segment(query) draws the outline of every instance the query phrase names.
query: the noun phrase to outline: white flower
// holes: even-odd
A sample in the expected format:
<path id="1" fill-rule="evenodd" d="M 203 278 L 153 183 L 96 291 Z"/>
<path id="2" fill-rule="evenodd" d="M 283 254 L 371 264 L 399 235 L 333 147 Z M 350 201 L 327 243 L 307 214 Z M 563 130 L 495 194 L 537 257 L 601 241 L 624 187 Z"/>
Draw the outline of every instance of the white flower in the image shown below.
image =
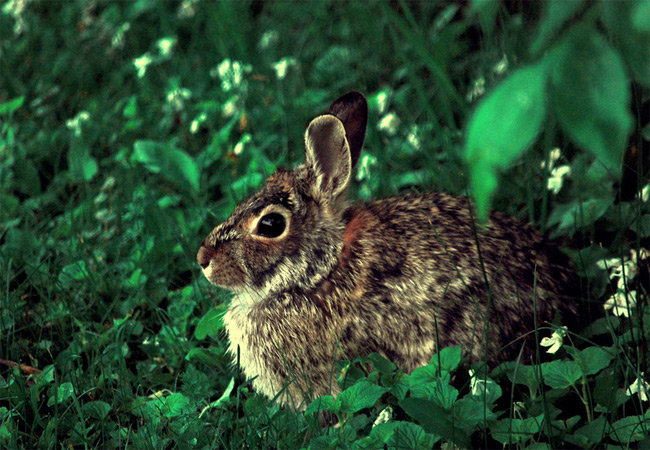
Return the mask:
<path id="1" fill-rule="evenodd" d="M 173 48 L 176 43 L 176 38 L 170 37 L 160 38 L 156 43 L 161 56 L 170 56 Z"/>
<path id="2" fill-rule="evenodd" d="M 504 54 L 503 58 L 498 62 L 496 64 L 493 68 L 494 73 L 498 75 L 500 75 L 506 72 L 508 68 L 509 64 L 507 55 Z"/>
<path id="3" fill-rule="evenodd" d="M 87 111 L 81 111 L 73 118 L 66 121 L 67 128 L 73 130 L 75 136 L 80 136 L 82 131 L 81 127 L 82 123 L 87 121 L 91 118 Z"/>
<path id="4" fill-rule="evenodd" d="M 246 133 L 241 138 L 234 148 L 233 151 L 234 154 L 237 155 L 241 154 L 243 152 L 244 146 L 252 140 L 252 136 L 250 134 Z"/>
<path id="5" fill-rule="evenodd" d="M 184 101 L 190 98 L 192 94 L 190 90 L 186 88 L 179 87 L 175 87 L 167 93 L 167 101 L 175 110 L 179 111 L 183 109 L 184 105 Z"/>
<path id="6" fill-rule="evenodd" d="M 421 148 L 421 144 L 418 131 L 419 131 L 417 125 L 412 125 L 406 138 L 409 143 L 414 149 L 418 150 Z"/>
<path id="7" fill-rule="evenodd" d="M 609 279 L 618 278 L 617 286 L 619 290 L 625 290 L 627 286 L 627 283 L 635 278 L 638 272 L 637 260 L 642 260 L 647 258 L 649 253 L 645 248 L 641 248 L 638 253 L 634 249 L 630 250 L 631 258 L 613 258 L 602 260 L 597 262 L 598 267 L 604 270 L 606 269 L 610 270 Z"/>
<path id="8" fill-rule="evenodd" d="M 541 340 L 540 345 L 546 347 L 550 347 L 547 351 L 547 353 L 555 354 L 561 347 L 563 343 L 563 338 L 566 334 L 568 329 L 564 325 L 554 331 L 551 337 L 546 337 Z"/>
<path id="9" fill-rule="evenodd" d="M 475 376 L 475 371 L 470 368 L 468 372 L 471 378 L 470 381 L 470 394 L 474 396 L 480 396 L 485 395 L 486 397 L 490 394 L 491 390 L 491 386 L 496 384 L 493 380 L 489 379 L 482 379 Z"/>
<path id="10" fill-rule="evenodd" d="M 373 424 L 373 428 L 378 425 L 381 424 L 389 422 L 392 417 L 393 412 L 392 407 L 388 406 L 382 410 Z"/>
<path id="11" fill-rule="evenodd" d="M 190 133 L 192 134 L 196 134 L 199 129 L 199 126 L 207 120 L 207 116 L 205 113 L 201 113 L 200 115 L 193 120 L 192 121 L 190 127 Z"/>
<path id="12" fill-rule="evenodd" d="M 472 83 L 471 88 L 469 92 L 466 96 L 467 102 L 471 102 L 481 96 L 485 93 L 485 87 L 486 81 L 484 77 L 480 77 Z"/>
<path id="13" fill-rule="evenodd" d="M 249 65 L 245 65 L 238 61 L 232 61 L 227 58 L 210 71 L 210 74 L 213 78 L 218 77 L 222 80 L 222 89 L 227 92 L 239 87 L 243 84 L 243 75 L 252 69 Z"/>
<path id="14" fill-rule="evenodd" d="M 291 57 L 284 57 L 279 61 L 273 64 L 273 68 L 276 72 L 276 76 L 279 80 L 283 80 L 286 76 L 288 68 L 297 64 L 296 59 Z"/>
<path id="15" fill-rule="evenodd" d="M 641 372 L 641 377 L 638 377 L 629 387 L 626 391 L 626 395 L 630 396 L 636 393 L 639 397 L 641 401 L 648 401 L 650 397 L 649 398 L 650 390 L 650 384 L 641 378 L 645 375 Z"/>
<path id="16" fill-rule="evenodd" d="M 264 32 L 260 39 L 258 46 L 262 49 L 266 49 L 279 40 L 279 33 L 273 29 L 268 31 Z"/>
<path id="17" fill-rule="evenodd" d="M 398 125 L 399 127 L 400 120 L 394 112 L 390 112 L 381 118 L 378 124 L 377 128 L 381 131 L 385 132 L 389 135 L 394 135 L 397 131 Z"/>
<path id="18" fill-rule="evenodd" d="M 390 97 L 390 91 L 389 89 L 385 89 L 381 91 L 379 91 L 376 95 L 376 100 L 378 111 L 380 115 L 384 114 L 388 105 L 389 95 Z"/>
<path id="19" fill-rule="evenodd" d="M 606 311 L 611 309 L 613 314 L 617 316 L 623 316 L 628 317 L 631 310 L 635 307 L 636 303 L 636 291 L 631 291 L 626 294 L 624 291 L 619 291 L 616 293 L 605 302 L 603 306 Z"/>
<path id="20" fill-rule="evenodd" d="M 111 46 L 114 48 L 122 47 L 124 44 L 124 36 L 130 28 L 130 25 L 127 21 L 118 28 L 113 37 L 111 41 Z"/>
<path id="21" fill-rule="evenodd" d="M 567 165 L 563 165 L 552 169 L 550 176 L 547 181 L 547 189 L 551 191 L 556 194 L 561 190 L 563 183 L 563 178 L 571 174 L 571 167 Z"/>
<path id="22" fill-rule="evenodd" d="M 147 68 L 154 60 L 148 52 L 138 58 L 134 59 L 133 63 L 137 71 L 138 78 L 143 78 L 146 72 Z"/>
<path id="23" fill-rule="evenodd" d="M 637 194 L 637 197 L 641 199 L 641 201 L 645 203 L 649 201 L 650 201 L 650 184 L 646 184 Z"/>
<path id="24" fill-rule="evenodd" d="M 357 166 L 357 170 L 356 177 L 357 181 L 362 181 L 370 176 L 371 167 L 377 164 L 377 158 L 369 153 L 364 152 L 361 157 Z"/>

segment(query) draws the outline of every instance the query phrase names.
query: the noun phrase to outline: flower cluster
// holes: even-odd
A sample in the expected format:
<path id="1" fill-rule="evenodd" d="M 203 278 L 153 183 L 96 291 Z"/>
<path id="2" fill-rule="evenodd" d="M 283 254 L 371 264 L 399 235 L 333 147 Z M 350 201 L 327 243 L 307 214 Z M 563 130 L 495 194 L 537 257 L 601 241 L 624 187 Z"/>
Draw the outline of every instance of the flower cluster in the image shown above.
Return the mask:
<path id="1" fill-rule="evenodd" d="M 650 258 L 650 251 L 642 247 L 638 252 L 633 249 L 630 252 L 630 258 L 613 258 L 600 261 L 597 263 L 599 268 L 609 271 L 609 280 L 617 278 L 617 290 L 604 304 L 604 310 L 610 310 L 615 315 L 628 317 L 636 304 L 637 295 L 635 290 L 630 289 L 630 283 L 636 276 L 638 272 L 638 263 L 642 260 Z"/>

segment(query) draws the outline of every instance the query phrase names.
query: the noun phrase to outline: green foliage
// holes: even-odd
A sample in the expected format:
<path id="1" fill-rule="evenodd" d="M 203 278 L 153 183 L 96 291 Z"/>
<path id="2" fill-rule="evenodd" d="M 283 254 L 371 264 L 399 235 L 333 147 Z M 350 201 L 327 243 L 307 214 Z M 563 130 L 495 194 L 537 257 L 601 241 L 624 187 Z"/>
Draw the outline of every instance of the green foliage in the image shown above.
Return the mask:
<path id="1" fill-rule="evenodd" d="M 476 1 L 467 6 L 446 2 L 216 2 L 196 0 L 177 2 L 20 2 L 0 2 L 0 447 L 181 448 L 290 448 L 573 447 L 588 448 L 649 446 L 650 417 L 646 392 L 650 319 L 646 248 L 650 248 L 650 208 L 647 165 L 648 124 L 643 112 L 650 97 L 650 1 L 553 1 L 516 6 L 510 2 Z M 461 195 L 473 191 L 479 215 L 484 217 L 491 203 L 563 239 L 583 278 L 584 305 L 594 305 L 586 330 L 570 329 L 557 353 L 544 361 L 508 362 L 489 371 L 483 366 L 468 367 L 459 347 L 441 349 L 427 366 L 406 374 L 380 354 L 341 364 L 340 395 L 314 399 L 303 413 L 281 408 L 253 392 L 228 353 L 222 318 L 229 296 L 206 283 L 194 258 L 205 235 L 277 168 L 301 162 L 304 126 L 332 100 L 350 88 L 364 91 L 370 104 L 369 129 L 350 195 L 363 200 L 404 191 L 440 190 Z M 552 330 L 539 328 L 540 339 Z"/>

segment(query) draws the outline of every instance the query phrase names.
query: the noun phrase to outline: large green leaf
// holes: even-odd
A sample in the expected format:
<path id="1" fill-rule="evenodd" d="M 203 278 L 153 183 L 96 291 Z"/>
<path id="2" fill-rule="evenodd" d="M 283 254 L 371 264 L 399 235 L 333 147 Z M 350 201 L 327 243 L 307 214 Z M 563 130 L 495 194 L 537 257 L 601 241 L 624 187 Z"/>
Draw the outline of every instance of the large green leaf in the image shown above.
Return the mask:
<path id="1" fill-rule="evenodd" d="M 410 416 L 418 421 L 426 432 L 435 434 L 450 442 L 454 443 L 461 448 L 469 448 L 470 444 L 467 434 L 462 430 L 454 426 L 450 421 L 450 416 L 449 412 L 441 408 L 431 401 L 418 398 L 405 398 L 399 402 L 399 406 Z"/>
<path id="2" fill-rule="evenodd" d="M 585 25 L 578 25 L 567 36 L 549 58 L 552 65 L 552 96 L 555 112 L 564 131 L 579 145 L 594 154 L 613 176 L 617 176 L 620 170 L 623 152 L 633 121 L 629 108 L 630 96 L 628 82 L 621 59 L 618 54 L 597 31 Z"/>
<path id="3" fill-rule="evenodd" d="M 551 362 L 542 364 L 542 373 L 545 384 L 553 388 L 558 389 L 566 388 L 572 385 L 584 375 L 579 365 L 574 361 L 553 361 Z"/>
<path id="4" fill-rule="evenodd" d="M 154 173 L 160 174 L 169 180 L 176 183 L 181 186 L 188 187 L 191 192 L 196 193 L 199 189 L 199 171 L 195 162 L 191 157 L 181 150 L 169 144 L 145 140 L 135 142 L 134 146 L 133 159 L 138 162 L 142 163 L 146 169 Z"/>
<path id="5" fill-rule="evenodd" d="M 550 40 L 556 37 L 559 29 L 563 25 L 583 6 L 585 0 L 572 0 L 570 1 L 548 1 L 543 3 L 544 11 L 543 18 L 540 23 L 536 38 L 531 47 L 531 53 L 538 54 Z"/>
<path id="6" fill-rule="evenodd" d="M 629 69 L 636 80 L 646 86 L 650 86 L 650 0 L 635 1 L 607 1 L 600 3 L 603 13 L 603 19 L 608 31 L 615 37 L 616 44 L 620 49 L 627 63 Z"/>
<path id="7" fill-rule="evenodd" d="M 505 445 L 511 445 L 520 442 L 524 442 L 530 439 L 533 435 L 537 433 L 543 421 L 543 414 L 536 417 L 532 417 L 524 420 L 520 419 L 509 419 L 501 420 L 491 427 L 492 437 L 498 441 Z"/>
<path id="8" fill-rule="evenodd" d="M 340 411 L 346 413 L 353 413 L 365 408 L 369 408 L 373 406 L 382 395 L 386 392 L 385 388 L 378 386 L 367 381 L 363 380 L 348 388 L 337 396 L 335 408 Z"/>
<path id="9" fill-rule="evenodd" d="M 538 134 L 546 114 L 545 88 L 546 80 L 546 66 L 542 63 L 522 68 L 513 73 L 479 104 L 467 128 L 467 138 L 465 146 L 465 158 L 470 167 L 472 191 L 475 198 L 479 217 L 483 220 L 487 217 L 491 197 L 496 186 L 497 170 L 507 167 L 531 144 Z"/>
<path id="10" fill-rule="evenodd" d="M 97 163 L 90 153 L 90 148 L 83 142 L 79 139 L 73 139 L 69 150 L 68 157 L 70 175 L 73 181 L 90 181 L 95 175 L 97 173 L 98 167 Z"/>

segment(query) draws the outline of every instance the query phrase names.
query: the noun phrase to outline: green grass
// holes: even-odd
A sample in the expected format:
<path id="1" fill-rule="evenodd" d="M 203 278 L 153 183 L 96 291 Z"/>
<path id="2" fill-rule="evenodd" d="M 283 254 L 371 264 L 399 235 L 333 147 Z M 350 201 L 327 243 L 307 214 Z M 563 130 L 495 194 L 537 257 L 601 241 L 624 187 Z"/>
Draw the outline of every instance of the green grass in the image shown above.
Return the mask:
<path id="1" fill-rule="evenodd" d="M 3 1 L 0 7 L 0 448 L 240 448 L 348 448 L 513 447 L 650 448 L 649 401 L 627 390 L 650 376 L 650 258 L 631 260 L 630 251 L 650 248 L 650 201 L 637 194 L 648 187 L 649 28 L 645 20 L 649 2 L 474 2 L 466 6 L 443 2 L 184 2 Z M 337 366 L 345 391 L 335 400 L 324 396 L 301 414 L 286 410 L 255 394 L 224 351 L 227 344 L 219 318 L 230 298 L 204 280 L 194 259 L 201 239 L 278 166 L 291 166 L 302 160 L 304 126 L 336 97 L 352 88 L 366 93 L 371 107 L 367 140 L 351 195 L 362 200 L 408 191 L 436 190 L 474 195 L 481 209 L 490 205 L 534 224 L 562 242 L 583 277 L 583 310 L 588 327 L 584 330 L 569 329 L 561 348 L 547 363 L 530 367 L 508 363 L 489 372 L 461 361 L 458 348 L 443 349 L 430 365 L 407 375 L 377 355 Z M 603 304 L 620 290 L 637 294 L 630 308 L 604 310 Z M 599 268 L 605 258 L 627 258 L 626 276 L 614 276 L 614 260 Z M 546 188 L 563 165 L 571 169 L 556 193 Z M 520 92 L 536 92 L 533 105 L 516 103 Z M 539 330 L 539 339 L 552 336 L 551 328 Z M 372 427 L 380 415 L 391 420 Z M 338 425 L 321 426 L 323 416 Z"/>

